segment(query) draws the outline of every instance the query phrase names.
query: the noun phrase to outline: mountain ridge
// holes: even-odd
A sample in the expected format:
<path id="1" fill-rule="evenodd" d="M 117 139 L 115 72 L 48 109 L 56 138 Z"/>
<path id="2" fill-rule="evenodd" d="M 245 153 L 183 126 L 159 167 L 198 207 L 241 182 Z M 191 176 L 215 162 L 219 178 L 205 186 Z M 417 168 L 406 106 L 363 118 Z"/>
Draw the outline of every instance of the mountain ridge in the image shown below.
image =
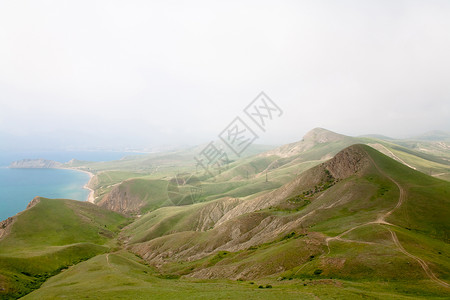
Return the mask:
<path id="1" fill-rule="evenodd" d="M 409 169 L 365 145 L 353 145 L 340 152 L 331 160 L 303 173 L 294 181 L 275 191 L 257 198 L 241 202 L 223 215 L 209 231 L 183 231 L 170 233 L 152 238 L 148 241 L 128 245 L 129 249 L 138 254 L 156 267 L 163 269 L 165 264 L 171 264 L 171 260 L 184 261 L 197 261 L 221 251 L 236 253 L 240 251 L 247 252 L 254 247 L 275 241 L 284 235 L 305 236 L 303 243 L 314 245 L 309 255 L 318 256 L 317 250 L 324 255 L 326 246 L 328 245 L 326 235 L 307 229 L 327 220 L 329 214 L 340 207 L 368 205 L 376 210 L 368 224 L 373 224 L 378 218 L 377 210 L 390 211 L 397 204 L 395 184 L 391 183 L 388 192 L 391 200 L 377 207 L 370 203 L 370 192 L 361 203 L 358 194 L 351 194 L 337 199 L 332 194 L 338 194 L 360 184 L 361 178 L 365 178 L 366 185 L 370 185 L 374 173 L 387 182 L 391 181 L 386 176 L 379 173 L 372 159 L 388 159 L 389 163 L 421 177 L 421 173 Z M 262 264 L 256 269 L 248 265 L 244 268 L 245 273 L 239 272 L 234 267 L 228 270 L 231 279 L 241 278 L 248 280 L 287 270 L 289 264 L 277 271 L 269 268 L 262 269 Z M 185 276 L 200 278 L 222 278 L 223 270 L 229 268 L 225 265 L 221 264 L 213 267 L 201 267 Z M 353 227 L 350 222 L 336 235 L 344 234 Z M 277 211 L 286 211 L 286 216 L 277 217 Z M 360 218 L 367 213 L 354 213 Z M 379 268 L 378 273 L 390 277 Z M 376 192 L 375 185 L 364 193 L 372 190 Z M 298 214 L 295 207 L 300 207 Z M 415 266 L 415 273 L 420 266 Z"/>
<path id="2" fill-rule="evenodd" d="M 39 289 L 25 297 L 31 299 L 67 295 L 68 288 L 84 298 L 90 284 L 94 290 L 132 291 L 127 281 L 134 277 L 147 290 L 152 288 L 146 282 L 162 279 L 179 285 L 188 282 L 200 282 L 235 288 L 240 285 L 250 286 L 255 282 L 269 284 L 277 290 L 287 285 L 309 288 L 304 285 L 329 285 L 335 288 L 366 282 L 365 287 L 387 284 L 390 288 L 399 282 L 408 286 L 408 291 L 385 291 L 388 295 L 411 296 L 416 291 L 428 291 L 420 295 L 449 295 L 450 265 L 447 254 L 450 231 L 448 222 L 450 183 L 412 169 L 406 165 L 428 162 L 445 163 L 431 156 L 424 155 L 416 163 L 416 152 L 381 140 L 377 142 L 400 159 L 393 159 L 366 145 L 374 139 L 349 137 L 318 128 L 307 133 L 302 141 L 279 147 L 275 152 L 257 154 L 233 162 L 213 179 L 200 175 L 202 194 L 197 203 L 178 205 L 167 198 L 167 183 L 172 179 L 168 173 L 156 173 L 91 170 L 98 175 L 91 183 L 93 188 L 106 187 L 105 197 L 94 206 L 65 200 L 39 199 L 31 202 L 24 216 L 19 215 L 9 228 L 36 229 L 29 241 L 38 242 L 42 250 L 34 249 L 30 253 L 54 251 L 61 259 L 68 253 L 84 251 L 86 260 L 53 277 Z M 86 239 L 73 244 L 55 246 L 39 223 L 23 228 L 23 218 L 38 212 L 42 214 L 51 211 L 69 213 L 68 219 L 82 221 Z M 0 289 L 14 286 L 11 273 L 20 277 L 19 285 L 44 275 L 42 270 L 30 272 L 28 268 L 16 269 L 11 262 L 18 261 L 9 253 L 1 254 L 8 242 L 24 253 L 28 250 L 14 235 L 9 234 L 0 243 Z M 42 220 L 56 232 L 73 231 L 65 219 L 53 214 Z M 120 229 L 102 217 L 125 220 L 111 210 L 130 216 L 127 226 Z M 186 154 L 158 156 L 157 161 L 170 164 Z M 106 286 L 103 276 L 118 276 Z M 39 262 L 46 261 L 45 255 L 34 258 Z M 81 280 L 78 276 L 91 278 L 89 284 Z M 369 295 L 360 285 L 358 294 Z M 345 287 L 338 289 L 345 294 L 350 291 Z M 74 261 L 64 260 L 63 267 Z M 238 284 L 227 286 L 224 281 Z M 52 273 L 59 267 L 52 265 Z M 155 162 L 147 157 L 149 165 Z M 16 270 L 30 273 L 31 277 Z M 130 163 L 124 159 L 119 164 Z M 93 167 L 88 164 L 80 169 Z M 187 172 L 193 169 L 180 169 Z"/>

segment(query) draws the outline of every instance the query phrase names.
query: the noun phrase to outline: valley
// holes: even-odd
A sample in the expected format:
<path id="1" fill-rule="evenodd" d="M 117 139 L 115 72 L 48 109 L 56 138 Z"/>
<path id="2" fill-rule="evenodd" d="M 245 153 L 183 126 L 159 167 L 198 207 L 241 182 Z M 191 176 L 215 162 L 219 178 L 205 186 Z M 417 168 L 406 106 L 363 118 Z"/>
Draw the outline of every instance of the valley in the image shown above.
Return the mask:
<path id="1" fill-rule="evenodd" d="M 34 198 L 28 209 L 0 224 L 0 295 L 7 299 L 41 299 L 69 297 L 103 299 L 108 298 L 147 299 L 150 295 L 157 299 L 227 299 L 234 298 L 265 299 L 332 299 L 336 298 L 359 299 L 444 299 L 450 297 L 450 221 L 450 157 L 448 136 L 437 139 L 397 140 L 371 136 L 349 137 L 317 127 L 306 134 L 301 141 L 276 148 L 254 145 L 244 157 L 231 157 L 230 162 L 213 178 L 196 168 L 193 158 L 203 147 L 131 157 L 111 162 L 84 162 L 74 160 L 62 166 L 94 173 L 89 185 L 95 192 L 95 204 L 62 199 Z"/>

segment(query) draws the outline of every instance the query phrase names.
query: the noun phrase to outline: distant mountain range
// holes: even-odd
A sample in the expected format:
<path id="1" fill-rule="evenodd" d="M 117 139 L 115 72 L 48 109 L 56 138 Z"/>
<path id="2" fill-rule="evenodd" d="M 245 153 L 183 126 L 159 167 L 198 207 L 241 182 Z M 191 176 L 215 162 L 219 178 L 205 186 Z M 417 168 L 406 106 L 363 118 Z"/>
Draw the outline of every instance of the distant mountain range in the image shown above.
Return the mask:
<path id="1" fill-rule="evenodd" d="M 97 205 L 69 200 L 36 198 L 26 210 L 0 224 L 0 295 L 10 298 L 39 299 L 71 297 L 107 299 L 121 296 L 132 299 L 145 298 L 198 298 L 217 299 L 240 298 L 261 299 L 336 298 L 347 299 L 369 298 L 380 299 L 423 298 L 448 299 L 450 295 L 450 222 L 450 144 L 444 139 L 395 140 L 378 136 L 367 137 L 349 137 L 319 127 L 307 133 L 300 141 L 272 149 L 254 148 L 252 155 L 234 160 L 212 176 L 197 167 L 193 158 L 203 147 L 132 157 L 116 161 L 100 163 L 73 161 L 69 165 L 95 174 L 89 185 L 94 189 Z M 52 166 L 52 161 L 18 161 L 17 166 Z"/>
<path id="2" fill-rule="evenodd" d="M 449 132 L 441 131 L 435 130 L 437 131 L 431 131 L 421 135 L 413 137 L 412 139 L 415 140 L 436 141 L 450 141 L 450 134 Z"/>

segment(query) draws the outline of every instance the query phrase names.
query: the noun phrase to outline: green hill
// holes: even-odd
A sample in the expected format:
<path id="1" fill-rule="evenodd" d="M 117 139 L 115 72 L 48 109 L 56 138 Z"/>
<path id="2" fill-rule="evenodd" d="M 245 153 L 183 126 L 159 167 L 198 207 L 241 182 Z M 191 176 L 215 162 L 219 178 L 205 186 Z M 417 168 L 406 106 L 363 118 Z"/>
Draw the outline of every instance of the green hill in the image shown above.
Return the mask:
<path id="1" fill-rule="evenodd" d="M 259 193 L 271 191 L 287 183 L 306 170 L 326 161 L 343 149 L 351 145 L 359 143 L 367 144 L 403 164 L 427 174 L 444 179 L 450 176 L 450 163 L 444 143 L 431 144 L 422 142 L 414 146 L 404 141 L 390 139 L 389 141 L 370 138 L 354 138 L 339 134 L 320 128 L 316 128 L 307 133 L 301 141 L 276 148 L 231 162 L 221 173 L 212 178 L 205 177 L 195 166 L 193 158 L 201 148 L 197 147 L 177 154 L 177 160 L 169 160 L 175 154 L 157 155 L 150 160 L 161 166 L 149 174 L 136 172 L 131 170 L 125 171 L 112 170 L 99 173 L 91 182 L 91 187 L 96 190 L 97 201 L 100 205 L 121 213 L 132 214 L 142 214 L 163 206 L 174 205 L 168 194 L 172 182 L 178 176 L 193 175 L 200 180 L 201 193 L 198 197 L 197 202 L 206 202 L 225 197 L 243 197 L 255 195 Z M 125 161 L 109 162 L 110 168 L 119 168 Z M 143 163 L 141 157 L 137 162 L 129 158 L 127 163 L 139 165 Z M 170 161 L 173 171 L 169 172 L 165 167 Z M 189 189 L 189 185 L 180 188 Z"/>
<path id="2" fill-rule="evenodd" d="M 90 203 L 61 199 L 37 198 L 32 201 L 32 205 L 26 210 L 12 218 L 13 222 L 7 228 L 8 233 L 0 239 L 0 295 L 7 296 L 13 298 L 24 294 L 38 287 L 47 278 L 70 266 L 105 252 L 109 250 L 108 242 L 115 237 L 127 220 L 122 216 L 116 213 L 102 209 Z"/>
<path id="3" fill-rule="evenodd" d="M 186 207 L 166 208 L 149 213 L 124 231 L 131 249 L 163 272 L 199 278 L 226 278 L 250 280 L 278 274 L 288 277 L 304 278 L 314 276 L 321 278 L 337 278 L 349 280 L 432 280 L 417 259 L 423 259 L 434 275 L 445 281 L 450 281 L 450 265 L 448 259 L 443 253 L 448 253 L 449 216 L 450 184 L 413 170 L 364 145 L 354 145 L 340 152 L 331 160 L 303 173 L 293 181 L 270 193 L 248 200 L 223 199 L 211 203 Z M 221 201 L 222 215 L 207 214 L 217 206 Z M 403 252 L 393 239 L 395 233 L 408 255 Z M 217 254 L 226 251 L 219 260 Z M 346 239 L 350 235 L 356 239 Z"/>
<path id="4" fill-rule="evenodd" d="M 0 293 L 15 298 L 36 289 L 48 278 L 43 286 L 25 297 L 31 299 L 72 297 L 105 299 L 111 297 L 146 298 L 150 293 L 158 298 L 251 298 L 363 298 L 388 299 L 449 298 L 450 266 L 449 248 L 450 182 L 436 178 L 450 169 L 444 143 L 432 141 L 413 145 L 406 141 L 348 137 L 319 128 L 308 133 L 301 141 L 235 160 L 215 178 L 202 177 L 189 159 L 196 148 L 183 152 L 128 158 L 117 162 L 97 164 L 97 175 L 90 185 L 96 189 L 98 205 L 68 200 L 41 199 L 33 206 L 15 217 L 13 223 L 0 225 Z M 161 169 L 151 171 L 143 168 L 156 162 L 160 163 Z M 125 217 L 112 211 L 132 215 L 133 219 Z M 193 191 L 200 192 L 191 199 Z"/>
<path id="5" fill-rule="evenodd" d="M 295 176 L 311 167 L 327 160 L 344 148 L 357 142 L 354 138 L 344 136 L 321 128 L 317 128 L 307 133 L 301 141 L 260 153 L 263 148 L 257 147 L 249 152 L 255 154 L 232 162 L 219 174 L 213 178 L 204 177 L 201 171 L 196 170 L 193 157 L 201 151 L 200 146 L 178 155 L 179 163 L 170 162 L 178 166 L 178 172 L 168 172 L 164 165 L 151 175 L 147 174 L 113 170 L 99 173 L 91 183 L 91 187 L 96 189 L 97 203 L 102 206 L 118 212 L 129 214 L 141 214 L 162 206 L 173 205 L 168 196 L 168 188 L 177 175 L 184 174 L 190 174 L 200 179 L 202 192 L 197 202 L 206 202 L 225 197 L 245 197 L 259 193 L 273 190 L 292 180 Z M 125 162 L 121 161 L 117 164 L 109 163 L 111 167 L 119 168 Z M 153 159 L 160 159 L 160 163 L 169 156 L 159 155 Z"/>
<path id="6" fill-rule="evenodd" d="M 22 299 L 60 299 L 64 298 L 75 299 L 220 299 L 332 299 L 437 299 L 445 297 L 439 289 L 400 282 L 383 283 L 365 282 L 355 282 L 342 280 L 313 278 L 309 279 L 276 280 L 271 278 L 252 281 L 208 280 L 203 280 L 162 276 L 146 265 L 138 258 L 125 252 L 101 255 L 77 265 L 62 273 L 51 278 L 39 289 L 27 295 Z"/>
<path id="7" fill-rule="evenodd" d="M 25 299 L 59 298 L 66 297 L 104 299 L 120 297 L 138 299 L 153 297 L 159 299 L 179 298 L 194 299 L 235 299 L 239 298 L 260 299 L 290 298 L 351 299 L 371 298 L 376 299 L 444 299 L 449 297 L 450 266 L 448 241 L 449 223 L 446 218 L 449 214 L 450 183 L 429 176 L 411 169 L 365 145 L 354 145 L 338 153 L 330 160 L 302 173 L 291 181 L 272 191 L 249 197 L 227 197 L 192 205 L 163 207 L 147 213 L 121 231 L 119 239 L 127 249 L 97 256 L 51 278 L 39 289 L 28 295 Z"/>

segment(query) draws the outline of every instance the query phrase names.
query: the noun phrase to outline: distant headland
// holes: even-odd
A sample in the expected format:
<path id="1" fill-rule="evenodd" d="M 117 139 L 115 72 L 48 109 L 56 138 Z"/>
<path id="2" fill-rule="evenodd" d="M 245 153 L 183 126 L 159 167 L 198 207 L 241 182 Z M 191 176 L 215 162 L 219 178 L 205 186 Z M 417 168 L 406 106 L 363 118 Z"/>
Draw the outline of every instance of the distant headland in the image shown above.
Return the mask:
<path id="1" fill-rule="evenodd" d="M 62 163 L 55 161 L 43 159 L 23 159 L 21 160 L 12 162 L 9 166 L 9 168 L 62 168 L 64 167 Z"/>

